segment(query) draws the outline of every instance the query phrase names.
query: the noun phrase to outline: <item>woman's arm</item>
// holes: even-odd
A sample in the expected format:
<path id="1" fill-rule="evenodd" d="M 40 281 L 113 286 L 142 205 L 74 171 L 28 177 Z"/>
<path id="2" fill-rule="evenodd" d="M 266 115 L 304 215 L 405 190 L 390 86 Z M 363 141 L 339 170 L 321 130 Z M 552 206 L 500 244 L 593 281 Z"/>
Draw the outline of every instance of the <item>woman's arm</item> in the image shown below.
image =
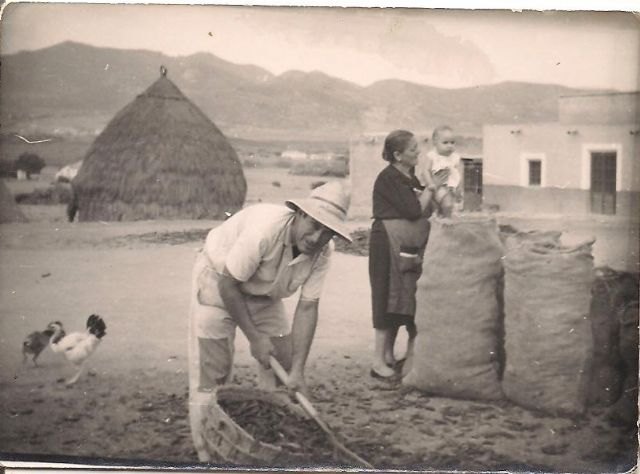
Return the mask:
<path id="1" fill-rule="evenodd" d="M 421 176 L 417 177 L 424 183 L 426 187 L 435 186 L 435 182 L 431 171 L 432 167 L 432 160 L 428 153 L 422 158 L 421 156 Z"/>
<path id="2" fill-rule="evenodd" d="M 430 173 L 431 177 L 432 183 L 428 185 L 420 195 L 419 198 L 420 205 L 423 211 L 428 207 L 432 200 L 435 200 L 437 190 L 444 185 L 447 181 L 448 177 L 448 173 L 436 174 Z"/>
<path id="3" fill-rule="evenodd" d="M 427 207 L 434 198 L 435 196 L 435 187 L 432 185 L 428 185 L 422 192 L 418 197 L 419 203 L 423 213 Z"/>
<path id="4" fill-rule="evenodd" d="M 383 171 L 376 180 L 373 193 L 374 207 L 376 202 L 382 203 L 386 206 L 390 207 L 397 213 L 398 217 L 410 220 L 418 219 L 421 215 L 424 208 L 422 207 L 414 190 L 400 179 L 396 179 L 391 175 Z"/>
<path id="5" fill-rule="evenodd" d="M 431 171 L 432 161 L 430 156 L 428 154 L 424 155 L 421 155 L 418 160 L 418 163 L 415 168 L 415 173 L 416 177 L 420 182 L 422 186 L 429 186 L 433 184 L 433 179 L 431 175 Z"/>

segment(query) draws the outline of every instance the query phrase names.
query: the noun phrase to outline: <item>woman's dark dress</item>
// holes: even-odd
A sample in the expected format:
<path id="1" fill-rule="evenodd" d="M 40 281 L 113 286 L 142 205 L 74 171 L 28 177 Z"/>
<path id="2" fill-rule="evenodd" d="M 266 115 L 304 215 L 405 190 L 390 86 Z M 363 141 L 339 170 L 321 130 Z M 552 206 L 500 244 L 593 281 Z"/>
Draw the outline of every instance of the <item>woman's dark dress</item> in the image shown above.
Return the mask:
<path id="1" fill-rule="evenodd" d="M 388 329 L 406 325 L 409 332 L 415 332 L 414 315 L 387 313 L 389 290 L 390 260 L 390 248 L 389 239 L 382 220 L 387 219 L 406 219 L 412 221 L 429 214 L 430 210 L 425 214 L 421 209 L 414 188 L 421 188 L 420 183 L 413 173 L 411 179 L 391 165 L 389 165 L 379 173 L 374 185 L 373 196 L 373 222 L 370 236 L 369 257 L 369 274 L 372 293 L 372 303 L 373 325 L 374 329 Z"/>

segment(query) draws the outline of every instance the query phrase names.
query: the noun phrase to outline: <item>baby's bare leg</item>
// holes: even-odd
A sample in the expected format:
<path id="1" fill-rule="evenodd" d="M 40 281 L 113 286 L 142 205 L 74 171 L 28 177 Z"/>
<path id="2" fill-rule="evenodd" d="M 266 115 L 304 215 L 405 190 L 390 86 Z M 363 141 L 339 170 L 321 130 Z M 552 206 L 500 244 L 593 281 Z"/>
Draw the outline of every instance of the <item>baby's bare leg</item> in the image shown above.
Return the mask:
<path id="1" fill-rule="evenodd" d="M 455 203 L 455 199 L 452 192 L 448 189 L 443 196 L 439 203 L 440 208 L 440 212 L 443 217 L 451 217 Z"/>

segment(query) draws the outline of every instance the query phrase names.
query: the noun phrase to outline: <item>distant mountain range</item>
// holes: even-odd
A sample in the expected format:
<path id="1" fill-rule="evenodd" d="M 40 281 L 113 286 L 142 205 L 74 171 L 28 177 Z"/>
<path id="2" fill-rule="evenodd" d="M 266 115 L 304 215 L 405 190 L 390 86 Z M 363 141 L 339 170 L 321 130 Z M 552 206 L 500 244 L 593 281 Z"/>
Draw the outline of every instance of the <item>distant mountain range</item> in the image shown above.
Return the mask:
<path id="1" fill-rule="evenodd" d="M 67 134 L 97 134 L 115 114 L 158 78 L 161 64 L 168 68 L 168 77 L 230 137 L 266 140 L 304 139 L 309 140 L 346 140 L 354 134 L 362 132 L 382 132 L 401 127 L 421 131 L 446 122 L 464 134 L 480 135 L 483 124 L 552 121 L 557 118 L 557 98 L 561 95 L 588 93 L 595 91 L 554 85 L 511 82 L 460 89 L 444 89 L 397 80 L 380 81 L 365 87 L 318 72 L 289 71 L 277 76 L 257 66 L 233 64 L 208 53 L 199 53 L 184 57 L 171 57 L 152 51 L 102 48 L 71 42 L 66 42 L 45 49 L 15 53 L 1 57 L 0 101 L 3 132 Z"/>

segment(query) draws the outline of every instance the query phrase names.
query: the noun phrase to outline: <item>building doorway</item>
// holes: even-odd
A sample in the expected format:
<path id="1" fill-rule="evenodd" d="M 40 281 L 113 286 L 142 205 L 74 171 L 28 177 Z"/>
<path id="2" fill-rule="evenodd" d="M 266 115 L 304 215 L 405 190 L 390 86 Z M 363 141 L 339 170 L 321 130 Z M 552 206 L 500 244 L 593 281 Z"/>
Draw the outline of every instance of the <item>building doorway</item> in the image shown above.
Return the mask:
<path id="1" fill-rule="evenodd" d="M 482 202 L 482 159 L 463 159 L 463 185 L 464 189 L 463 200 L 463 209 L 466 211 L 477 211 L 481 210 Z"/>
<path id="2" fill-rule="evenodd" d="M 612 215 L 616 214 L 616 183 L 617 161 L 617 155 L 616 151 L 599 151 L 597 152 L 591 152 L 591 212 L 598 214 L 608 214 Z"/>

